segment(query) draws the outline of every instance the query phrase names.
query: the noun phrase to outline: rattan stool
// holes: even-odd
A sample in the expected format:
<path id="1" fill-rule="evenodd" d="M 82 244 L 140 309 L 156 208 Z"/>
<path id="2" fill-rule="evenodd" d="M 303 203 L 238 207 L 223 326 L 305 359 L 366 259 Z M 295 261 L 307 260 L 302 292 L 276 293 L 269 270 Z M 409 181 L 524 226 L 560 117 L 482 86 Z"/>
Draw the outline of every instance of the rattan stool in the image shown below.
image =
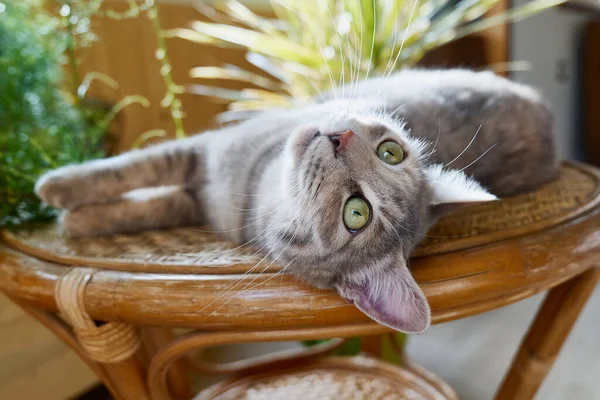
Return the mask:
<path id="1" fill-rule="evenodd" d="M 92 367 L 118 400 L 187 399 L 193 397 L 184 371 L 191 366 L 183 356 L 195 349 L 234 343 L 299 340 L 363 336 L 367 351 L 373 355 L 373 337 L 390 333 L 333 293 L 301 285 L 275 265 L 262 264 L 255 268 L 259 259 L 253 251 L 224 241 L 217 235 L 189 228 L 98 238 L 65 239 L 53 225 L 2 233 L 0 248 L 0 289 L 69 344 Z M 531 399 L 552 365 L 562 345 L 599 278 L 600 250 L 600 173 L 595 169 L 580 164 L 564 163 L 557 180 L 532 193 L 473 207 L 446 217 L 432 229 L 411 260 L 412 272 L 430 302 L 433 323 L 442 323 L 498 308 L 544 291 L 550 290 L 519 350 L 496 399 Z M 289 358 L 300 364 L 332 349 L 318 346 L 297 354 L 285 354 L 252 364 L 254 368 L 278 365 Z M 200 372 L 228 373 L 241 371 L 240 364 L 208 365 L 194 364 Z M 172 333 L 177 327 L 192 330 L 181 337 Z"/>

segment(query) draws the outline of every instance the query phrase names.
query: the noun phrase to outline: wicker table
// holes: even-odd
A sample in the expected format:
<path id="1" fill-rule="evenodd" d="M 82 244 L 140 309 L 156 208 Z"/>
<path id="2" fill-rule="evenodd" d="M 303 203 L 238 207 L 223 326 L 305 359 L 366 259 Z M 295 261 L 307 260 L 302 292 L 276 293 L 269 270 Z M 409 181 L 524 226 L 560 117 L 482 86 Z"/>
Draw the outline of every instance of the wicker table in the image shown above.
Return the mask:
<path id="1" fill-rule="evenodd" d="M 14 233 L 4 232 L 0 252 L 0 289 L 56 333 L 85 359 L 118 399 L 161 399 L 190 397 L 181 356 L 193 348 L 232 343 L 378 335 L 388 332 L 335 294 L 301 285 L 267 262 L 255 267 L 260 258 L 251 249 L 239 248 L 210 233 L 191 228 L 100 238 L 64 239 L 53 225 Z M 557 180 L 529 194 L 479 206 L 448 216 L 432 229 L 428 238 L 417 250 L 410 266 L 431 304 L 433 324 L 454 320 L 507 305 L 546 290 L 550 290 L 497 394 L 497 399 L 531 399 L 550 369 L 562 345 L 599 278 L 600 250 L 600 173 L 596 170 L 579 164 L 565 163 Z M 232 365 L 195 365 L 206 372 L 256 371 L 285 362 L 289 356 Z M 172 328 L 200 329 L 174 339 Z M 312 349 L 298 359 L 309 359 L 320 350 Z"/>

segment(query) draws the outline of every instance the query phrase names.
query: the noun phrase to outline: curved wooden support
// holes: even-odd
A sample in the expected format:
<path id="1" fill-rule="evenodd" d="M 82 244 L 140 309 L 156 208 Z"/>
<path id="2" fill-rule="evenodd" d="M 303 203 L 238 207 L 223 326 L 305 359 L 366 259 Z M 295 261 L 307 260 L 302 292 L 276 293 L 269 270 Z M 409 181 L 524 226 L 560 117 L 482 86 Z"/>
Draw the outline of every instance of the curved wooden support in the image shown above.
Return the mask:
<path id="1" fill-rule="evenodd" d="M 117 396 L 118 392 L 113 385 L 109 376 L 104 369 L 102 365 L 91 360 L 85 351 L 78 342 L 71 328 L 63 321 L 55 315 L 35 308 L 22 301 L 12 298 L 10 299 L 28 314 L 54 333 L 59 339 L 73 350 L 79 356 L 82 361 L 86 363 L 103 382 L 113 396 Z"/>
<path id="2" fill-rule="evenodd" d="M 115 400 L 150 400 L 146 383 L 144 371 L 140 363 L 135 356 L 133 356 L 125 360 L 110 364 L 105 364 L 105 370 L 112 384 L 117 390 L 118 395 Z"/>
<path id="3" fill-rule="evenodd" d="M 102 381 L 111 393 L 115 399 L 124 400 L 149 400 L 143 372 L 139 362 L 134 354 L 125 359 L 109 364 L 99 363 L 91 359 L 88 353 L 80 343 L 77 337 L 71 328 L 63 321 L 55 315 L 35 308 L 22 301 L 15 299 L 11 299 L 17 304 L 26 312 L 52 331 L 66 344 L 76 352 L 79 356 L 96 374 Z"/>
<path id="4" fill-rule="evenodd" d="M 503 381 L 495 399 L 500 400 L 528 400 L 533 398 L 539 387 L 553 365 L 563 345 L 579 315 L 600 279 L 600 268 L 594 268 L 555 288 L 549 292 L 536 317 L 527 335 L 521 344 L 510 369 Z"/>
<path id="5" fill-rule="evenodd" d="M 151 362 L 148 371 L 148 386 L 152 400 L 171 400 L 166 377 L 171 364 L 191 350 L 227 344 L 238 343 L 273 341 L 307 340 L 329 338 L 347 338 L 362 334 L 366 335 L 378 333 L 379 329 L 374 329 L 373 325 L 358 325 L 341 327 L 270 331 L 247 331 L 218 333 L 206 332 L 193 332 L 176 339 L 158 352 Z M 236 371 L 243 370 L 247 372 L 260 370 L 278 365 L 283 365 L 290 360 L 296 363 L 311 359 L 333 349 L 341 344 L 340 340 L 307 349 L 298 356 L 297 352 L 291 354 L 294 358 L 290 358 L 290 354 L 275 354 L 274 358 L 262 357 L 257 360 L 250 360 L 250 364 L 244 361 L 229 366 L 235 366 Z M 205 368 L 205 372 L 216 373 L 224 371 L 218 368 L 210 367 Z"/>
<path id="6" fill-rule="evenodd" d="M 197 357 L 188 357 L 188 360 L 194 369 L 201 373 L 210 374 L 230 374 L 244 371 L 268 368 L 280 363 L 284 363 L 290 360 L 297 362 L 302 362 L 306 360 L 332 352 L 344 344 L 344 339 L 337 338 L 326 342 L 322 343 L 303 349 L 286 350 L 258 356 L 243 360 L 225 363 L 212 363 L 206 362 Z"/>
<path id="7" fill-rule="evenodd" d="M 145 367 L 147 369 L 151 360 L 160 349 L 172 341 L 175 337 L 172 330 L 166 327 L 139 327 L 141 339 L 144 344 L 143 349 L 145 352 Z M 172 364 L 167 373 L 168 386 L 173 396 L 176 400 L 189 400 L 193 395 L 190 381 L 187 375 L 187 369 L 190 364 L 183 361 L 185 360 L 177 360 Z"/>

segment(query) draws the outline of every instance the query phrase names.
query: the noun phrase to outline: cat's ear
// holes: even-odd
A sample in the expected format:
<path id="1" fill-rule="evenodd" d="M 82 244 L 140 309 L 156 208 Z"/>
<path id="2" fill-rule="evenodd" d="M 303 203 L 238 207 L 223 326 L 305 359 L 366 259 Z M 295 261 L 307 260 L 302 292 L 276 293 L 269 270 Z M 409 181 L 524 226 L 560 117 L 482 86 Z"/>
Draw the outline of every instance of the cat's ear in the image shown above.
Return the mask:
<path id="1" fill-rule="evenodd" d="M 430 324 L 431 319 L 429 306 L 423 293 L 408 270 L 404 257 L 400 256 L 381 268 L 373 268 L 359 277 L 354 277 L 335 286 L 340 295 L 350 301 L 359 309 L 375 321 L 399 331 L 407 333 L 419 333 L 424 331 Z"/>
<path id="2" fill-rule="evenodd" d="M 468 177 L 465 173 L 455 170 L 444 170 L 441 165 L 430 165 L 425 170 L 425 174 L 432 191 L 433 197 L 430 205 L 432 218 L 437 218 L 463 207 L 474 204 L 498 200 L 498 198 L 489 192 L 473 179 Z"/>

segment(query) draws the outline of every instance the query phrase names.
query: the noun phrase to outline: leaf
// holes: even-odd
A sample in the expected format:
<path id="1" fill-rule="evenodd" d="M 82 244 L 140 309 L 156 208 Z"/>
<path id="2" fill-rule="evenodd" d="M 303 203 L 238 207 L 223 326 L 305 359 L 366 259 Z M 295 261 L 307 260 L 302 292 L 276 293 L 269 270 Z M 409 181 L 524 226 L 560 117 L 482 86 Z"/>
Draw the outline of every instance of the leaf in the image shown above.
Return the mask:
<path id="1" fill-rule="evenodd" d="M 286 77 L 282 70 L 275 62 L 260 54 L 253 52 L 246 52 L 246 60 L 253 65 L 269 74 L 279 80 L 283 82 L 287 82 Z"/>
<path id="2" fill-rule="evenodd" d="M 361 337 L 354 337 L 346 340 L 346 342 L 335 351 L 335 354 L 342 356 L 355 356 L 359 354 L 361 349 Z"/>
<path id="3" fill-rule="evenodd" d="M 208 66 L 206 67 L 198 67 L 191 69 L 189 73 L 192 78 L 209 79 L 220 79 L 235 80 L 250 83 L 274 91 L 282 91 L 282 86 L 281 84 L 259 75 L 239 69 L 230 68 L 212 67 Z"/>
<path id="4" fill-rule="evenodd" d="M 186 91 L 189 93 L 202 96 L 211 97 L 217 99 L 222 100 L 226 103 L 233 101 L 243 100 L 244 98 L 242 95 L 240 90 L 234 90 L 204 85 L 195 84 L 186 86 Z"/>
<path id="5" fill-rule="evenodd" d="M 401 355 L 405 350 L 408 339 L 408 335 L 400 332 L 396 332 L 382 336 L 382 342 L 381 355 L 383 360 L 390 363 L 398 365 L 402 365 L 404 360 Z"/>
<path id="6" fill-rule="evenodd" d="M 123 98 L 113 106 L 111 110 L 107 114 L 105 118 L 101 122 L 101 126 L 107 126 L 115 117 L 122 110 L 130 105 L 135 104 L 140 104 L 144 107 L 149 107 L 150 103 L 148 99 L 142 96 L 138 95 L 130 95 Z"/>
<path id="7" fill-rule="evenodd" d="M 218 39 L 212 36 L 207 35 L 191 29 L 181 28 L 175 28 L 177 29 L 163 30 L 161 35 L 166 38 L 179 38 L 191 41 L 196 43 L 209 45 L 221 47 L 231 47 L 238 48 L 241 46 L 234 43 L 229 42 Z"/>
<path id="8" fill-rule="evenodd" d="M 155 0 L 144 0 L 143 4 L 139 4 L 134 0 L 127 0 L 128 6 L 129 4 L 129 9 L 123 12 L 119 12 L 112 10 L 100 10 L 96 13 L 100 16 L 106 17 L 117 20 L 131 19 L 136 18 L 141 14 L 139 13 L 146 11 L 151 7 Z M 98 1 L 100 6 L 101 1 Z"/>
<path id="9" fill-rule="evenodd" d="M 303 24 L 301 19 L 297 12 L 289 8 L 287 4 L 278 0 L 270 0 L 271 7 L 278 20 L 285 21 L 287 24 L 287 30 L 286 32 L 289 39 L 299 43 L 303 43 L 302 39 L 307 29 L 303 29 Z"/>
<path id="10" fill-rule="evenodd" d="M 206 95 L 230 104 L 230 111 L 254 111 L 262 108 L 287 107 L 309 101 L 322 91 L 339 90 L 349 83 L 363 78 L 372 70 L 374 76 L 384 76 L 396 69 L 414 65 L 430 50 L 467 35 L 501 23 L 515 21 L 562 3 L 567 0 L 537 0 L 499 15 L 487 16 L 488 11 L 500 0 L 270 0 L 271 7 L 278 19 L 274 21 L 264 18 L 238 0 L 225 0 L 217 5 L 221 13 L 215 12 L 221 23 L 194 22 L 192 26 L 193 30 L 177 30 L 174 35 L 200 43 L 224 47 L 240 47 L 247 50 L 247 61 L 283 83 L 276 82 L 249 71 L 233 68 L 202 67 L 191 72 L 200 79 L 230 79 L 259 85 L 265 91 L 284 92 L 278 97 L 271 97 L 261 92 L 235 91 L 203 86 L 192 87 L 197 94 Z M 223 115 L 222 120 L 239 118 L 234 113 Z"/>
<path id="11" fill-rule="evenodd" d="M 223 125 L 248 119 L 256 114 L 257 110 L 230 110 L 217 114 L 216 119 L 216 123 Z"/>
<path id="12" fill-rule="evenodd" d="M 270 91 L 259 89 L 244 89 L 240 92 L 245 99 L 260 99 L 273 102 L 278 102 L 287 103 L 291 100 L 290 96 L 283 94 L 278 93 L 274 93 Z"/>
<path id="13" fill-rule="evenodd" d="M 252 51 L 284 60 L 297 62 L 306 65 L 317 66 L 321 64 L 320 55 L 287 39 L 268 35 L 248 29 L 225 25 L 196 21 L 191 24 L 195 30 L 200 33 L 226 42 L 240 45 L 245 47 Z"/>
<path id="14" fill-rule="evenodd" d="M 281 33 L 274 24 L 270 21 L 257 15 L 244 5 L 238 1 L 234 0 L 225 0 L 217 3 L 216 7 L 234 20 L 242 23 L 252 28 L 271 34 L 281 35 Z"/>
<path id="15" fill-rule="evenodd" d="M 229 111 L 256 111 L 265 109 L 280 108 L 291 108 L 294 104 L 293 100 L 290 97 L 286 100 L 283 99 L 278 101 L 274 100 L 264 99 L 259 99 L 243 100 L 232 102 L 229 106 Z"/>
<path id="16" fill-rule="evenodd" d="M 108 86 L 113 89 L 117 89 L 119 85 L 114 79 L 107 75 L 99 72 L 89 72 L 84 78 L 84 79 L 77 89 L 77 93 L 78 97 L 83 98 L 86 94 L 91 84 L 95 80 L 100 80 Z"/>
<path id="17" fill-rule="evenodd" d="M 161 129 L 153 129 L 155 130 L 150 130 L 143 133 L 136 139 L 132 145 L 133 150 L 134 149 L 138 149 L 149 140 L 153 138 L 161 137 L 165 137 L 167 136 L 167 132 L 165 130 Z"/>
<path id="18" fill-rule="evenodd" d="M 203 85 L 189 85 L 187 88 L 188 93 L 215 98 L 231 105 L 233 110 L 238 110 L 257 109 L 256 105 L 260 104 L 269 105 L 268 109 L 277 106 L 278 107 L 288 107 L 293 103 L 293 99 L 288 95 L 274 93 L 266 90 L 250 89 L 234 90 L 211 86 Z"/>
<path id="19" fill-rule="evenodd" d="M 228 17 L 218 12 L 214 7 L 207 4 L 202 0 L 194 2 L 194 8 L 203 15 L 215 22 L 222 23 L 228 23 L 230 22 Z"/>
<path id="20" fill-rule="evenodd" d="M 370 55 L 371 47 L 374 39 L 376 22 L 375 11 L 376 4 L 375 0 L 352 0 L 344 2 L 348 10 L 352 17 L 352 24 L 355 35 L 358 39 L 357 47 L 360 46 L 359 50 L 364 58 L 368 59 Z"/>

